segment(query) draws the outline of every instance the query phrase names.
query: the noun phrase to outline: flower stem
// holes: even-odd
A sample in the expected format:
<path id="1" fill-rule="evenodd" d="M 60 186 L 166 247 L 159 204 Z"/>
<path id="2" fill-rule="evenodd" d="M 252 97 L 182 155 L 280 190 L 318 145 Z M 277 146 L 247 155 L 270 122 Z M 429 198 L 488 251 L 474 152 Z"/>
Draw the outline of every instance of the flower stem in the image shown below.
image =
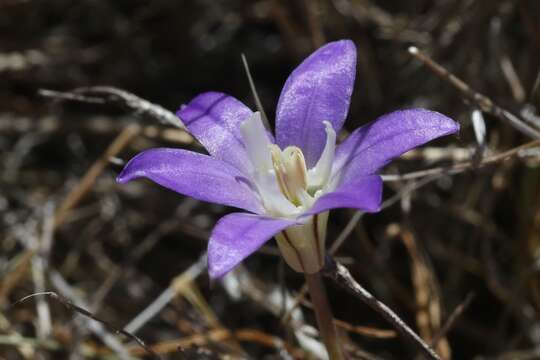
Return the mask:
<path id="1" fill-rule="evenodd" d="M 320 272 L 313 274 L 305 274 L 311 299 L 315 313 L 320 333 L 327 350 L 330 360 L 345 360 L 339 341 L 334 323 L 333 318 Z"/>

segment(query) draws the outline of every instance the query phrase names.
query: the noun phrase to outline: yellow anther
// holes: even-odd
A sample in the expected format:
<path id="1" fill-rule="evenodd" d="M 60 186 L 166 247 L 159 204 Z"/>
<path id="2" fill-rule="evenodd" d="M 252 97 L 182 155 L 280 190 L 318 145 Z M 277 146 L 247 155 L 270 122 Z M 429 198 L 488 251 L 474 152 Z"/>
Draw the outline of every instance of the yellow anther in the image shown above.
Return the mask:
<path id="1" fill-rule="evenodd" d="M 294 146 L 290 146 L 285 149 L 282 153 L 286 175 L 287 181 L 291 183 L 292 187 L 296 190 L 302 189 L 306 189 L 307 185 L 307 172 L 305 160 L 304 156 L 300 148 Z"/>
<path id="2" fill-rule="evenodd" d="M 273 166 L 276 174 L 276 179 L 280 189 L 285 196 L 295 205 L 299 205 L 301 201 L 299 197 L 300 193 L 307 188 L 307 171 L 304 157 L 302 151 L 297 147 L 291 146 L 282 151 L 277 145 L 272 145 L 270 149 L 271 153 Z"/>

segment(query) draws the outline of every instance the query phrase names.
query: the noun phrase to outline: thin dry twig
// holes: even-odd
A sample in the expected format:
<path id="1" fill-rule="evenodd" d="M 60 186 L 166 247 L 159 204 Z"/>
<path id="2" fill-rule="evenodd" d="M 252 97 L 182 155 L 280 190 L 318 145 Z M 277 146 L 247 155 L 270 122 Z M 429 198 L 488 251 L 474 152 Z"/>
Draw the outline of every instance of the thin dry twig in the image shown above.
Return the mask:
<path id="1" fill-rule="evenodd" d="M 433 42 L 431 34 L 427 31 L 422 31 L 411 26 L 413 21 L 401 15 L 396 16 L 378 5 L 376 1 L 362 0 L 358 1 L 342 0 L 332 0 L 333 4 L 337 11 L 346 17 L 352 18 L 361 24 L 371 23 L 377 27 L 379 31 L 377 35 L 385 39 L 401 42 L 421 44 L 427 45 Z"/>
<path id="2" fill-rule="evenodd" d="M 32 298 L 40 296 L 47 296 L 57 301 L 68 309 L 72 311 L 76 312 L 97 322 L 102 324 L 109 329 L 114 332 L 125 336 L 130 339 L 134 341 L 146 351 L 150 355 L 157 359 L 161 359 L 160 355 L 155 352 L 151 348 L 147 346 L 143 340 L 127 331 L 113 326 L 106 321 L 99 318 L 83 308 L 76 305 L 69 300 L 52 291 L 45 291 L 47 292 L 34 293 L 26 296 L 18 300 L 10 306 L 12 307 L 16 306 Z"/>
<path id="3" fill-rule="evenodd" d="M 99 136 L 104 135 L 108 136 L 119 133 L 132 119 L 129 115 L 110 117 L 98 115 L 78 115 L 70 114 L 70 121 L 68 125 L 61 117 L 49 116 L 37 120 L 26 117 L 0 112 L 0 134 L 14 134 L 23 136 L 12 149 L 13 156 L 8 157 L 4 177 L 8 177 L 8 181 L 15 178 L 17 167 L 20 163 L 22 158 L 35 147 L 47 141 L 51 135 L 67 132 L 72 126 L 76 132 L 83 132 L 93 136 Z M 166 126 L 149 124 L 141 126 L 141 135 L 147 138 L 178 144 L 184 146 L 201 147 L 188 132 L 182 129 Z M 89 121 L 78 121 L 84 119 Z"/>
<path id="4" fill-rule="evenodd" d="M 439 330 L 433 337 L 431 342 L 431 346 L 435 347 L 439 341 L 446 335 L 458 319 L 465 311 L 469 306 L 472 301 L 475 297 L 475 293 L 469 293 L 464 300 L 464 301 L 457 306 L 447 320 Z"/>
<path id="5" fill-rule="evenodd" d="M 495 155 L 484 158 L 481 162 L 469 161 L 463 162 L 448 166 L 438 167 L 402 174 L 390 174 L 382 175 L 383 181 L 387 182 L 409 180 L 423 178 L 427 176 L 440 175 L 444 174 L 451 175 L 461 173 L 468 170 L 477 168 L 496 163 L 515 156 L 519 156 L 523 151 L 540 145 L 540 139 L 538 139 Z"/>
<path id="6" fill-rule="evenodd" d="M 417 346 L 428 359 L 435 360 L 441 360 L 440 356 L 426 343 L 393 311 L 387 306 L 376 298 L 368 291 L 356 282 L 348 270 L 342 265 L 334 261 L 330 258 L 327 258 L 327 262 L 322 270 L 324 275 L 332 279 L 338 285 L 361 300 L 382 316 L 393 325 L 396 330 L 404 337 Z"/>
<path id="7" fill-rule="evenodd" d="M 124 90 L 109 86 L 94 86 L 92 87 L 81 87 L 66 92 L 62 92 L 45 89 L 39 89 L 38 94 L 42 96 L 59 100 L 67 100 L 74 101 L 97 104 L 108 104 L 117 105 L 127 109 L 137 116 L 150 118 L 164 124 L 170 125 L 178 128 L 185 129 L 184 125 L 175 114 L 159 105 L 150 102 Z"/>
<path id="8" fill-rule="evenodd" d="M 472 89 L 469 85 L 432 59 L 426 54 L 421 51 L 416 47 L 412 46 L 407 50 L 411 55 L 423 63 L 439 77 L 448 82 L 458 90 L 465 98 L 474 103 L 483 111 L 489 113 L 502 120 L 508 123 L 517 130 L 534 139 L 540 139 L 540 131 L 530 126 L 515 115 L 497 105 L 488 97 Z"/>
<path id="9" fill-rule="evenodd" d="M 33 246 L 35 254 L 32 260 L 32 275 L 34 283 L 34 288 L 37 293 L 45 291 L 45 276 L 48 270 L 50 251 L 52 247 L 54 218 L 54 203 L 48 203 L 45 207 L 43 213 L 43 219 L 42 232 L 40 237 L 35 239 Z M 42 339 L 46 339 L 52 331 L 50 310 L 47 302 L 43 298 L 38 298 L 36 302 L 37 303 L 38 325 L 38 337 Z"/>
<path id="10" fill-rule="evenodd" d="M 355 333 L 364 336 L 373 338 L 384 339 L 392 338 L 396 337 L 396 332 L 392 330 L 375 328 L 373 327 L 353 325 L 342 320 L 334 319 L 334 324 L 338 327 L 348 332 Z"/>
<path id="11" fill-rule="evenodd" d="M 323 28 L 321 21 L 321 16 L 322 10 L 321 8 L 322 4 L 318 1 L 310 0 L 306 0 L 305 2 L 307 21 L 309 29 L 311 36 L 312 43 L 314 48 L 318 48 L 323 45 L 326 41 Z"/>
<path id="12" fill-rule="evenodd" d="M 266 129 L 270 129 L 270 125 L 268 121 L 268 118 L 265 112 L 260 99 L 257 91 L 255 85 L 247 60 L 246 56 L 243 54 L 241 54 L 241 57 L 246 75 L 247 76 L 251 92 L 258 110 L 261 114 L 262 121 L 266 128 Z"/>
<path id="13" fill-rule="evenodd" d="M 399 191 L 391 197 L 382 202 L 381 207 L 381 211 L 395 204 L 405 196 L 437 179 L 441 174 L 437 174 L 439 175 L 427 176 L 419 181 L 414 182 L 405 186 Z M 349 221 L 331 246 L 330 249 L 330 254 L 333 255 L 337 252 L 347 238 L 352 232 L 357 224 L 365 213 L 358 211 Z"/>
<path id="14" fill-rule="evenodd" d="M 400 191 L 393 196 L 383 202 L 381 206 L 381 210 L 385 209 L 393 205 L 405 196 L 418 189 L 439 178 L 442 175 L 429 176 L 421 179 L 403 187 Z M 357 210 L 330 247 L 329 252 L 332 256 L 337 252 L 354 229 L 364 214 L 363 212 Z M 282 316 L 281 321 L 284 324 L 289 322 L 293 311 L 297 308 L 304 299 L 307 294 L 307 286 L 304 282 L 304 284 L 294 299 L 293 303 L 286 313 Z"/>
<path id="15" fill-rule="evenodd" d="M 101 105 L 106 104 L 107 100 L 99 97 L 93 97 L 75 93 L 76 92 L 62 92 L 53 90 L 45 89 L 39 89 L 38 94 L 44 97 L 53 98 L 56 100 L 74 101 L 93 104 L 99 104 Z"/>
<path id="16" fill-rule="evenodd" d="M 185 337 L 177 339 L 162 341 L 151 346 L 155 352 L 160 354 L 173 353 L 185 348 L 196 346 L 203 346 L 215 342 L 228 341 L 226 340 L 237 339 L 241 341 L 257 343 L 266 347 L 278 349 L 285 349 L 297 358 L 304 358 L 304 351 L 295 347 L 276 336 L 254 329 L 239 329 L 234 331 L 230 331 L 226 329 L 221 328 L 219 329 L 213 329 L 203 334 L 195 334 Z M 143 355 L 143 349 L 137 348 L 130 348 L 129 350 L 131 355 Z"/>

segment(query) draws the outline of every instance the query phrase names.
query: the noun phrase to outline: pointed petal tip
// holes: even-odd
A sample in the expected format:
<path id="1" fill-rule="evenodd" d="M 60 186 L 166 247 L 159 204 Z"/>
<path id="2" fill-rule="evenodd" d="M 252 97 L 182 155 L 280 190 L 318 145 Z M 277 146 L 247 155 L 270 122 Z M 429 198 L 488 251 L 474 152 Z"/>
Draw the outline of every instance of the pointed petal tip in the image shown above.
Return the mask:
<path id="1" fill-rule="evenodd" d="M 460 132 L 460 127 L 459 123 L 447 116 L 437 112 L 432 112 L 436 114 L 437 114 L 441 122 L 441 127 L 449 129 L 448 130 L 448 134 Z"/>
<path id="2" fill-rule="evenodd" d="M 135 173 L 129 171 L 129 168 L 127 171 L 125 167 L 116 178 L 116 182 L 123 185 L 141 176 L 139 176 Z"/>
<path id="3" fill-rule="evenodd" d="M 219 280 L 225 276 L 228 272 L 232 271 L 232 269 L 227 271 L 211 265 L 212 263 L 210 259 L 208 259 L 208 273 L 210 280 L 215 281 L 215 280 Z"/>
<path id="4" fill-rule="evenodd" d="M 125 178 L 122 174 L 121 172 L 116 178 L 115 181 L 120 184 L 124 184 L 128 182 L 129 180 Z"/>
<path id="5" fill-rule="evenodd" d="M 414 108 L 410 109 L 398 110 L 392 113 L 386 114 L 380 117 L 380 119 L 384 118 L 388 116 L 394 118 L 393 122 L 397 120 L 407 121 L 407 119 L 412 119 L 432 131 L 436 131 L 437 135 L 433 139 L 435 138 L 453 134 L 459 132 L 460 126 L 458 122 L 447 116 L 439 112 L 423 108 Z"/>
<path id="6" fill-rule="evenodd" d="M 175 113 L 176 116 L 182 120 L 182 113 L 187 107 L 187 105 L 185 104 L 181 104 L 177 111 Z"/>
<path id="7" fill-rule="evenodd" d="M 137 157 L 138 159 L 144 152 L 138 154 L 127 162 L 127 163 L 120 172 L 115 179 L 117 183 L 121 184 L 125 184 L 134 179 L 141 176 L 138 176 L 138 172 L 133 170 L 132 167 L 133 163 L 137 161 Z M 150 151 L 152 150 L 148 150 L 146 151 Z"/>
<path id="8" fill-rule="evenodd" d="M 354 42 L 350 39 L 341 39 L 335 41 L 329 42 L 323 45 L 320 49 L 331 48 L 340 48 L 344 50 L 342 51 L 354 51 L 356 54 L 356 46 Z"/>
<path id="9" fill-rule="evenodd" d="M 416 109 L 404 110 L 402 111 L 406 112 L 417 112 L 423 117 L 432 121 L 433 122 L 437 122 L 442 130 L 447 130 L 447 134 L 457 133 L 460 129 L 459 123 L 447 116 L 439 112 L 421 108 Z"/>
<path id="10" fill-rule="evenodd" d="M 244 259 L 235 259 L 235 256 L 227 256 L 228 253 L 235 253 L 234 249 L 231 249 L 221 245 L 211 236 L 208 244 L 207 257 L 208 272 L 210 279 L 217 280 L 221 278 L 229 272 L 240 263 Z M 217 224 L 215 228 L 222 222 L 223 217 Z"/>
<path id="11" fill-rule="evenodd" d="M 356 45 L 352 40 L 348 39 L 344 39 L 339 41 L 348 51 L 352 51 L 356 56 L 357 49 Z"/>
<path id="12" fill-rule="evenodd" d="M 324 44 L 324 45 L 314 51 L 306 60 L 312 58 L 319 56 L 325 56 L 325 54 L 331 58 L 341 61 L 345 64 L 348 64 L 352 71 L 356 70 L 357 49 L 355 44 L 352 40 L 348 39 L 343 39 Z"/>
<path id="13" fill-rule="evenodd" d="M 337 147 L 332 176 L 342 172 L 354 174 L 349 176 L 353 178 L 360 175 L 373 174 L 386 165 L 393 159 L 408 151 L 435 139 L 456 133 L 460 130 L 460 125 L 449 117 L 438 112 L 421 108 L 415 108 L 394 111 L 381 116 L 374 121 L 363 126 L 354 131 L 348 138 Z"/>
<path id="14" fill-rule="evenodd" d="M 382 190 L 379 194 L 379 201 L 378 199 L 376 206 L 375 204 L 371 206 L 367 206 L 361 210 L 367 213 L 377 213 L 381 211 L 382 199 Z"/>
<path id="15" fill-rule="evenodd" d="M 224 265 L 223 267 L 221 262 L 214 260 L 209 256 L 207 262 L 208 274 L 211 281 L 216 281 L 220 280 L 232 271 L 239 264 L 237 264 L 231 267 L 229 266 L 225 267 Z"/>
<path id="16" fill-rule="evenodd" d="M 346 64 L 347 62 L 351 72 L 352 71 L 355 72 L 356 70 L 357 54 L 357 48 L 354 42 L 348 39 L 344 39 L 328 43 L 315 52 L 319 52 L 321 50 L 326 52 L 327 51 L 332 54 L 332 57 L 337 58 L 342 58 Z"/>

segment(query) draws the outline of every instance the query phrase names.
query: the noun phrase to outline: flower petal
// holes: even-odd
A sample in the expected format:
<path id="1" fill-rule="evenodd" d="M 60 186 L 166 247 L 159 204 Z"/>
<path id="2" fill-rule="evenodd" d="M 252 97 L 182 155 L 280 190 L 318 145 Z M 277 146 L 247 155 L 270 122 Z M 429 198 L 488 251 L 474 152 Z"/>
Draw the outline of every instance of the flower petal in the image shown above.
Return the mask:
<path id="1" fill-rule="evenodd" d="M 201 94 L 196 97 L 188 104 L 181 107 L 177 114 L 186 126 L 191 134 L 201 143 L 212 156 L 227 162 L 246 173 L 251 167 L 240 131 L 240 124 L 251 117 L 252 111 L 246 106 L 235 98 L 220 92 L 207 92 Z"/>
<path id="2" fill-rule="evenodd" d="M 145 177 L 173 191 L 201 200 L 236 207 L 257 213 L 264 212 L 258 196 L 253 190 L 251 182 L 239 170 L 224 162 L 206 155 L 179 149 L 158 148 L 142 152 L 129 161 L 117 178 L 117 182 L 124 183 L 137 178 Z"/>
<path id="3" fill-rule="evenodd" d="M 361 176 L 351 181 L 343 182 L 335 191 L 322 195 L 308 211 L 302 215 L 302 217 L 319 213 L 332 209 L 341 208 L 351 208 L 361 210 L 367 212 L 377 212 L 380 208 L 382 196 L 382 179 L 376 175 Z"/>
<path id="4" fill-rule="evenodd" d="M 295 224 L 295 220 L 273 218 L 244 213 L 233 213 L 221 218 L 214 228 L 208 244 L 208 261 L 209 273 L 211 278 L 220 278 L 235 267 L 242 261 L 258 249 L 267 241 L 282 230 L 290 226 Z"/>
<path id="5" fill-rule="evenodd" d="M 374 174 L 394 158 L 414 148 L 439 137 L 457 132 L 459 128 L 459 124 L 442 114 L 424 109 L 411 109 L 396 111 L 382 116 L 376 120 L 357 129 L 341 144 L 337 146 L 332 173 L 334 177 L 338 175 L 349 177 Z M 349 171 L 353 175 L 346 175 Z"/>
<path id="6" fill-rule="evenodd" d="M 329 121 L 337 134 L 340 130 L 346 118 L 353 89 L 356 70 L 356 48 L 353 42 L 348 39 L 329 43 L 320 48 L 307 58 L 293 71 L 287 80 L 280 96 L 276 112 L 276 135 L 278 145 L 283 149 L 288 146 L 293 145 L 301 148 L 305 156 L 308 168 L 314 167 L 324 148 L 326 137 L 324 121 Z"/>

